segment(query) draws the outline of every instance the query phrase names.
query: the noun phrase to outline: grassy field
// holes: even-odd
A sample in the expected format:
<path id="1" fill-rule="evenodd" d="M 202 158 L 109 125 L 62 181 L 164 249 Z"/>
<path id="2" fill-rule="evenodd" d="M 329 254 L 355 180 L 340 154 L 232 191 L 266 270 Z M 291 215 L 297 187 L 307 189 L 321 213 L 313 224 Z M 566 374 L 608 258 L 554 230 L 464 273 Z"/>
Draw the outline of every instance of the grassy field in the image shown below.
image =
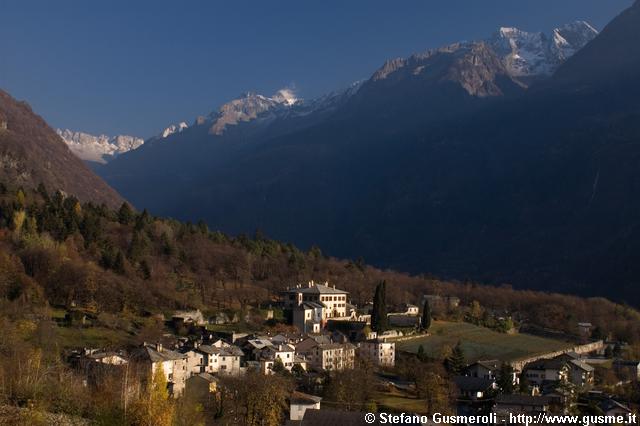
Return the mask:
<path id="1" fill-rule="evenodd" d="M 91 348 L 114 347 L 120 346 L 128 343 L 131 338 L 128 334 L 120 330 L 115 330 L 99 327 L 80 328 L 74 327 L 56 327 L 55 331 L 58 341 L 63 348 L 78 348 L 87 347 Z"/>
<path id="2" fill-rule="evenodd" d="M 421 344 L 428 356 L 436 357 L 441 354 L 445 346 L 454 347 L 460 340 L 467 361 L 471 362 L 481 359 L 499 359 L 507 361 L 521 359 L 535 355 L 564 349 L 573 346 L 566 342 L 524 334 L 516 334 L 512 335 L 495 332 L 489 329 L 462 322 L 452 322 L 434 321 L 429 331 L 431 335 L 405 341 L 397 342 L 396 346 L 398 350 L 416 353 Z"/>
<path id="3" fill-rule="evenodd" d="M 426 402 L 404 394 L 397 392 L 375 392 L 373 400 L 376 404 L 379 412 L 390 412 L 401 413 L 403 412 L 421 414 L 427 414 L 426 406 Z"/>

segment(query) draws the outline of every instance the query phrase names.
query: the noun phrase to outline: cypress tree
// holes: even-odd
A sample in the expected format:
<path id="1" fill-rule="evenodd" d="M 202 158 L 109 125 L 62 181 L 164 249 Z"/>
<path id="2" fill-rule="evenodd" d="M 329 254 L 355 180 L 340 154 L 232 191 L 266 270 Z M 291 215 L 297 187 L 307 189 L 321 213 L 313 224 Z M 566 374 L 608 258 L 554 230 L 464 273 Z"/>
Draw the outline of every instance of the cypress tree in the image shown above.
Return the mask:
<path id="1" fill-rule="evenodd" d="M 379 334 L 381 334 L 388 329 L 387 313 L 386 304 L 386 282 L 382 280 L 376 287 L 374 298 L 372 316 L 372 328 Z"/>
<path id="2" fill-rule="evenodd" d="M 422 330 L 426 331 L 430 328 L 432 317 L 431 311 L 430 304 L 428 299 L 426 299 L 423 306 L 423 309 L 421 325 Z"/>

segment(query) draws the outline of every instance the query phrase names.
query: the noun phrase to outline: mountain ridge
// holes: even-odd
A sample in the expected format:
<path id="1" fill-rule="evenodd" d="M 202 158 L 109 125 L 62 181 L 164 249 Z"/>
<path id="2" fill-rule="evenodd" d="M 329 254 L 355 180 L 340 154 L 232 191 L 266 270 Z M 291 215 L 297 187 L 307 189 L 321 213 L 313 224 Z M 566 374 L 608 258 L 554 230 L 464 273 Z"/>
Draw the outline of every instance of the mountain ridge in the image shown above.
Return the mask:
<path id="1" fill-rule="evenodd" d="M 55 132 L 41 117 L 35 114 L 26 102 L 18 101 L 0 89 L 0 121 L 3 125 L 0 129 L 0 179 L 35 189 L 41 182 L 50 190 L 60 190 L 77 197 L 83 201 L 91 201 L 97 203 L 104 203 L 110 207 L 116 207 L 124 201 L 122 197 L 89 169 L 67 146 Z"/>

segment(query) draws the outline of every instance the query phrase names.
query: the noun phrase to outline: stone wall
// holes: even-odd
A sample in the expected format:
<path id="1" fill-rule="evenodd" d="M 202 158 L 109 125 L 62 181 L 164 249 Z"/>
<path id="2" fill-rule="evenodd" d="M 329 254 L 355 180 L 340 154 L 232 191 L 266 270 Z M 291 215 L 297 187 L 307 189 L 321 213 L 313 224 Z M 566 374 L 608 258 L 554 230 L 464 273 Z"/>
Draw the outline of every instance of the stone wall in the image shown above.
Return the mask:
<path id="1" fill-rule="evenodd" d="M 547 353 L 524 359 L 513 361 L 509 364 L 518 372 L 521 372 L 524 366 L 529 363 L 542 359 L 549 359 L 565 353 L 572 352 L 579 354 L 586 354 L 604 350 L 604 342 L 601 340 L 561 350 Z"/>

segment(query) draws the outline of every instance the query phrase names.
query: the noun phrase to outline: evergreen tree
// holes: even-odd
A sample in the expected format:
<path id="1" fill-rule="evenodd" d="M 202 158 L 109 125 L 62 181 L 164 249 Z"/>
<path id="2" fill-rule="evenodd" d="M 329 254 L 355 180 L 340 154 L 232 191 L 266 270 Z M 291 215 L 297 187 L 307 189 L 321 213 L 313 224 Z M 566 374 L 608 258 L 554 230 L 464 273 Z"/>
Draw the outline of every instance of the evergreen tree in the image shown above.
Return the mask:
<path id="1" fill-rule="evenodd" d="M 423 306 L 422 319 L 421 323 L 421 327 L 423 331 L 428 331 L 429 327 L 430 328 L 432 317 L 431 309 L 430 304 L 428 299 L 426 299 Z"/>
<path id="2" fill-rule="evenodd" d="M 209 229 L 207 224 L 203 220 L 199 220 L 197 224 L 197 225 L 199 232 L 205 235 L 206 235 L 209 233 Z"/>
<path id="3" fill-rule="evenodd" d="M 136 230 L 133 235 L 132 240 L 129 247 L 128 253 L 128 257 L 132 262 L 136 262 L 140 261 L 145 254 L 149 245 L 148 239 L 145 236 L 141 231 Z"/>
<path id="4" fill-rule="evenodd" d="M 92 242 L 97 242 L 102 235 L 102 223 L 100 217 L 91 211 L 87 211 L 82 222 L 79 227 L 85 242 L 85 246 L 88 247 Z M 75 230 L 68 224 L 65 228 L 65 234 L 68 235 Z"/>
<path id="5" fill-rule="evenodd" d="M 44 184 L 42 182 L 38 185 L 37 190 L 37 191 L 46 203 L 47 202 L 49 201 L 49 194 Z"/>
<path id="6" fill-rule="evenodd" d="M 123 202 L 118 212 L 118 221 L 120 224 L 127 225 L 131 223 L 132 223 L 134 217 L 134 213 L 128 203 L 124 202 Z"/>
<path id="7" fill-rule="evenodd" d="M 151 277 L 151 268 L 149 264 L 146 259 L 143 259 L 140 263 L 140 270 L 144 279 L 148 281 Z"/>
<path id="8" fill-rule="evenodd" d="M 135 226 L 135 230 L 138 231 L 144 230 L 146 226 L 150 224 L 152 220 L 151 216 L 150 215 L 146 209 L 144 209 L 142 213 L 137 217 Z M 192 226 L 190 223 L 189 224 Z"/>
<path id="9" fill-rule="evenodd" d="M 510 364 L 504 362 L 501 367 L 497 380 L 497 383 L 502 393 L 507 394 L 511 394 L 514 392 L 513 373 L 514 371 Z"/>
<path id="10" fill-rule="evenodd" d="M 306 372 L 303 367 L 299 364 L 294 364 L 291 371 L 294 376 L 299 378 L 305 375 Z"/>
<path id="11" fill-rule="evenodd" d="M 160 237 L 163 255 L 164 254 L 168 256 L 171 256 L 175 254 L 175 248 L 166 232 L 163 232 Z"/>
<path id="12" fill-rule="evenodd" d="M 121 250 L 118 250 L 113 265 L 113 269 L 116 273 L 121 274 L 121 275 L 125 273 L 125 258 Z"/>
<path id="13" fill-rule="evenodd" d="M 464 352 L 461 346 L 461 342 L 458 342 L 456 346 L 453 349 L 451 355 L 447 358 L 445 362 L 447 369 L 451 374 L 456 375 L 460 375 L 463 371 L 466 366 Z"/>
<path id="14" fill-rule="evenodd" d="M 382 280 L 376 287 L 373 304 L 373 308 L 371 320 L 373 330 L 377 332 L 379 336 L 388 329 L 388 322 L 386 304 L 386 282 Z"/>
<path id="15" fill-rule="evenodd" d="M 272 371 L 276 374 L 282 374 L 286 375 L 288 372 L 285 367 L 280 357 L 277 357 L 274 362 L 272 366 Z"/>

